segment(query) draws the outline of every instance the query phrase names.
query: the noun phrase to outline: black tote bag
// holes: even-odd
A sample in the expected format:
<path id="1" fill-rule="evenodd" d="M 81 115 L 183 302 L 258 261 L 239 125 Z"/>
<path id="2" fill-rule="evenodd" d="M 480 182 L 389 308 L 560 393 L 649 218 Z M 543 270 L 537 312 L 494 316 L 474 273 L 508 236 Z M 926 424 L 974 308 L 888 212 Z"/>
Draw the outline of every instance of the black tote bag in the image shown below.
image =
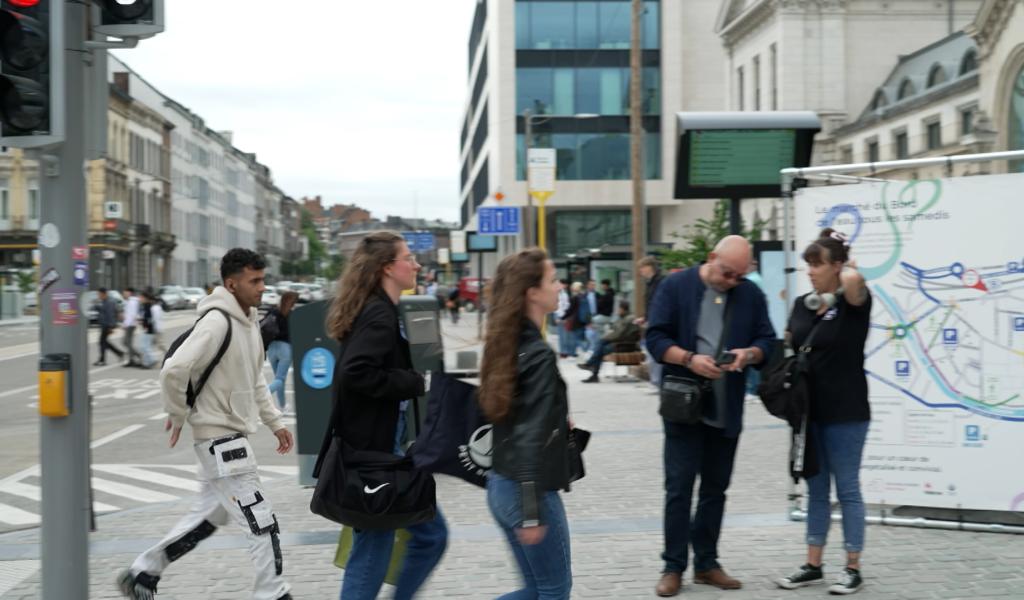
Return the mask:
<path id="1" fill-rule="evenodd" d="M 492 425 L 486 421 L 477 401 L 477 387 L 453 376 L 442 373 L 433 373 L 431 380 L 425 420 L 415 442 L 409 452 L 416 467 L 424 471 L 454 476 L 479 487 L 485 487 L 487 474 L 492 466 Z"/>

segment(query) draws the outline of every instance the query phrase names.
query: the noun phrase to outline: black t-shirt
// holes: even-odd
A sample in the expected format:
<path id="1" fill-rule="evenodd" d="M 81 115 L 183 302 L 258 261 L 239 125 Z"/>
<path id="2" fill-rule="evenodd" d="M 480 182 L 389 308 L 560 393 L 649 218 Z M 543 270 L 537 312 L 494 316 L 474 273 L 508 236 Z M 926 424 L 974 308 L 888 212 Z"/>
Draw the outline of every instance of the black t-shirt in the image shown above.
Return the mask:
<path id="1" fill-rule="evenodd" d="M 820 316 L 804 306 L 804 296 L 797 298 L 788 324 L 793 348 L 798 349 L 803 345 L 812 328 L 820 318 L 821 323 L 811 341 L 810 366 L 810 420 L 821 423 L 832 423 L 870 420 L 867 382 L 864 367 L 864 349 L 870 324 L 872 300 L 870 295 L 862 306 L 849 305 L 842 297 L 836 305 Z"/>

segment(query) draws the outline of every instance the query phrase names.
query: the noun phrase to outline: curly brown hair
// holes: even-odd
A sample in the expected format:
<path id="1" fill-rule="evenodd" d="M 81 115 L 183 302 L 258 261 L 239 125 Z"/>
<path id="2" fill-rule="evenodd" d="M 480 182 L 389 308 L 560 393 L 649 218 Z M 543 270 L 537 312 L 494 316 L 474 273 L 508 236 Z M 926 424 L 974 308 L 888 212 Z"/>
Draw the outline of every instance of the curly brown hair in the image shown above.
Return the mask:
<path id="1" fill-rule="evenodd" d="M 379 231 L 370 234 L 363 238 L 338 281 L 335 294 L 326 319 L 326 330 L 331 337 L 340 341 L 348 335 L 356 318 L 363 309 L 371 295 L 380 289 L 385 267 L 396 259 L 398 252 L 398 244 L 405 241 L 400 234 L 390 231 Z"/>
<path id="2" fill-rule="evenodd" d="M 548 256 L 544 250 L 536 248 L 522 250 L 502 260 L 488 289 L 488 319 L 481 368 L 481 383 L 478 395 L 481 408 L 490 422 L 499 422 L 508 417 L 517 386 L 517 352 L 520 336 L 526 317 L 526 294 L 529 289 L 542 285 Z"/>

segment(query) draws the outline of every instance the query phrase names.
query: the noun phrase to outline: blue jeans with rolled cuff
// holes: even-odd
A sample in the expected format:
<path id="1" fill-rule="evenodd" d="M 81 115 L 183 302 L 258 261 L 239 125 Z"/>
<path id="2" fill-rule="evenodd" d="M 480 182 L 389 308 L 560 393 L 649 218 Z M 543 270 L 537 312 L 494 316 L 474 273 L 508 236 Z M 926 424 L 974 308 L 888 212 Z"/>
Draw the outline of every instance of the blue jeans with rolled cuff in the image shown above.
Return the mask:
<path id="1" fill-rule="evenodd" d="M 808 494 L 808 508 L 806 542 L 812 546 L 825 546 L 831 521 L 830 491 L 834 480 L 839 502 L 841 506 L 844 547 L 847 552 L 861 552 L 864 546 L 866 513 L 861 491 L 859 477 L 862 457 L 870 421 L 855 421 L 830 424 L 809 423 L 809 428 L 816 444 L 819 470 L 818 474 L 807 480 Z"/>

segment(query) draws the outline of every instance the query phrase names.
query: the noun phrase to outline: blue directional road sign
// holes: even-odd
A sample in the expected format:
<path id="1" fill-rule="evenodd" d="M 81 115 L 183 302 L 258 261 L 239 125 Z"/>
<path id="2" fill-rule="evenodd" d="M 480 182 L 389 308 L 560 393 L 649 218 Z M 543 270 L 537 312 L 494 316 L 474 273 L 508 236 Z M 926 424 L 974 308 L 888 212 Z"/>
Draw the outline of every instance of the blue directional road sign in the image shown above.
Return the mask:
<path id="1" fill-rule="evenodd" d="M 435 246 L 435 241 L 434 234 L 429 232 L 405 232 L 403 234 L 410 251 L 414 253 L 423 252 L 428 252 L 434 250 Z"/>
<path id="2" fill-rule="evenodd" d="M 478 231 L 481 234 L 496 235 L 515 235 L 520 233 L 520 212 L 518 207 L 483 207 L 478 210 Z"/>

